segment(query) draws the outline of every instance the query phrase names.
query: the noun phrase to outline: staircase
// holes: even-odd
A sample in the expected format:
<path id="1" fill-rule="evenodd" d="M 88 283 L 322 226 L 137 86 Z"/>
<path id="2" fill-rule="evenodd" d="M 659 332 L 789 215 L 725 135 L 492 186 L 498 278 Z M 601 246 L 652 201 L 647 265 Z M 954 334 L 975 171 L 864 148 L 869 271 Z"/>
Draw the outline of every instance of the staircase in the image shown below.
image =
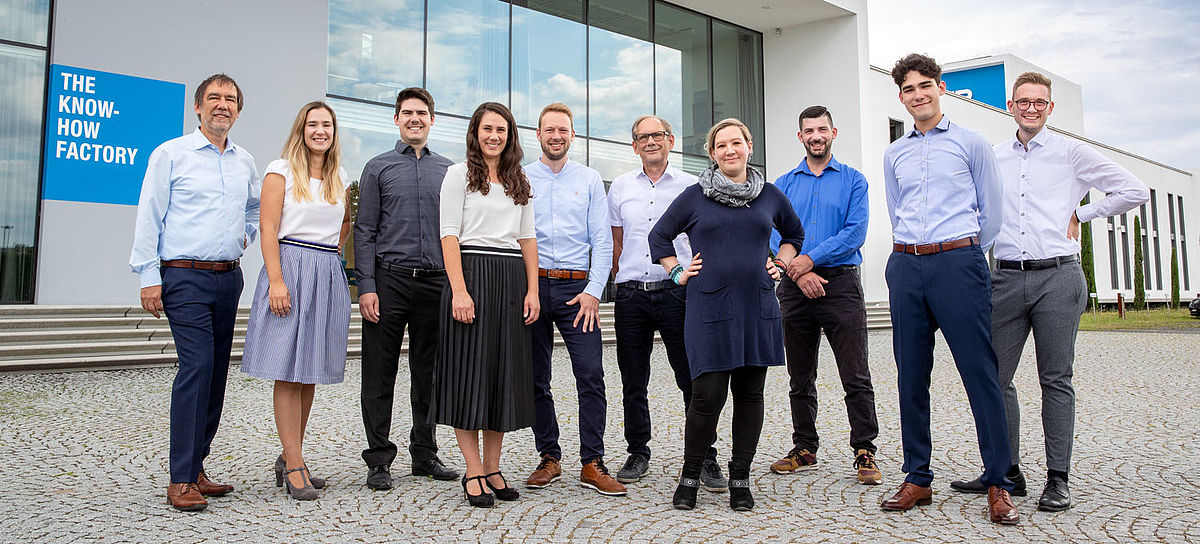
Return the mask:
<path id="1" fill-rule="evenodd" d="M 174 343 L 166 318 L 156 319 L 137 306 L 62 306 L 40 305 L 0 305 L 0 372 L 49 372 L 137 368 L 175 365 L 177 361 Z M 352 309 L 347 357 L 354 360 L 361 356 L 361 322 L 356 304 Z M 231 361 L 240 361 L 249 313 L 249 306 L 239 308 L 231 356 Z M 868 329 L 889 329 L 891 325 L 886 303 L 867 305 Z M 605 303 L 600 305 L 600 322 L 604 344 L 615 344 L 612 303 Z M 556 346 L 562 346 L 562 340 L 556 335 Z"/>

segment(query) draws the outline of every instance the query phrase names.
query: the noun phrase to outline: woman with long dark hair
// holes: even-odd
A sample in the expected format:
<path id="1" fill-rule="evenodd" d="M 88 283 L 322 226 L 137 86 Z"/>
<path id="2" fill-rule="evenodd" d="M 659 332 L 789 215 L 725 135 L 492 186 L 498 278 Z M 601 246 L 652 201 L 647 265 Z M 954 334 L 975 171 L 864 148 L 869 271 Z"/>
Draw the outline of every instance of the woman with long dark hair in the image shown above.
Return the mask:
<path id="1" fill-rule="evenodd" d="M 441 188 L 440 215 L 443 257 L 448 280 L 441 302 L 439 350 L 430 415 L 431 422 L 452 426 L 467 467 L 461 485 L 471 506 L 492 507 L 495 499 L 516 500 L 520 495 L 506 483 L 499 467 L 503 433 L 532 426 L 534 419 L 531 337 L 527 326 L 537 319 L 540 308 L 537 277 L 538 259 L 530 185 L 520 165 L 523 158 L 514 118 L 506 106 L 489 101 L 479 106 L 471 117 L 467 137 L 467 161 L 449 167 Z"/>
<path id="2" fill-rule="evenodd" d="M 703 461 L 715 436 L 718 419 L 731 390 L 733 398 L 732 448 L 729 466 L 729 503 L 734 510 L 750 510 L 755 505 L 749 485 L 749 473 L 763 424 L 763 393 L 767 368 L 784 364 L 781 315 L 771 274 L 764 268 L 773 227 L 781 233 L 779 260 L 789 263 L 804 240 L 802 224 L 785 195 L 747 163 L 753 148 L 749 129 L 741 122 L 733 118 L 720 121 L 708 132 L 706 148 L 714 164 L 701 173 L 698 184 L 687 188 L 676 198 L 649 234 L 651 258 L 669 271 L 671 280 L 688 287 L 684 337 L 694 386 L 685 424 L 684 465 L 672 505 L 679 509 L 694 509 Z M 677 261 L 673 239 L 686 232 L 695 256 L 687 267 Z"/>
<path id="3" fill-rule="evenodd" d="M 262 185 L 260 228 L 264 265 L 258 279 L 245 341 L 242 370 L 250 375 L 275 380 L 273 397 L 275 420 L 283 451 L 275 463 L 276 486 L 283 486 L 297 500 L 314 500 L 325 480 L 311 476 L 303 459 L 302 446 L 317 383 L 331 384 L 343 381 L 348 334 L 350 301 L 346 278 L 339 253 L 349 234 L 348 177 L 339 164 L 340 154 L 335 113 L 324 102 L 309 102 L 297 114 L 281 157 L 267 165 Z"/>

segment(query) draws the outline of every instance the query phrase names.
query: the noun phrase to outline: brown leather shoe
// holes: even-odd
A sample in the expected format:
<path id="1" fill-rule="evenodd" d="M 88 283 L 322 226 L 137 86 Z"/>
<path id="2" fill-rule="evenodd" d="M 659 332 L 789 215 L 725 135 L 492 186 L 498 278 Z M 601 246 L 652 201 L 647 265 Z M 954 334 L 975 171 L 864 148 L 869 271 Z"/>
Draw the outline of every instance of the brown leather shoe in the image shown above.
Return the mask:
<path id="1" fill-rule="evenodd" d="M 195 483 L 171 483 L 167 489 L 167 503 L 178 510 L 185 511 L 198 511 L 203 510 L 207 507 L 207 502 L 197 488 Z"/>
<path id="2" fill-rule="evenodd" d="M 214 482 L 208 478 L 204 471 L 200 471 L 197 478 L 196 487 L 201 494 L 205 496 L 212 496 L 217 497 L 222 496 L 234 490 L 233 485 L 221 484 Z"/>
<path id="3" fill-rule="evenodd" d="M 990 520 L 994 523 L 1008 525 L 1015 525 L 1019 523 L 1019 514 L 1017 509 L 1012 501 L 1008 491 L 998 486 L 992 486 L 988 488 L 988 507 Z"/>
<path id="4" fill-rule="evenodd" d="M 603 463 L 602 459 L 598 458 L 582 466 L 580 477 L 581 486 L 593 489 L 603 495 L 614 496 L 624 496 L 627 492 L 626 487 L 611 476 Z"/>
<path id="5" fill-rule="evenodd" d="M 540 489 L 561 478 L 562 474 L 562 470 L 559 460 L 549 455 L 543 455 L 539 464 L 533 472 L 527 479 L 525 484 L 527 488 Z"/>
<path id="6" fill-rule="evenodd" d="M 929 505 L 932 501 L 932 492 L 931 487 L 924 487 L 908 482 L 904 482 L 893 496 L 881 502 L 881 509 L 889 511 L 906 511 L 911 509 L 915 506 Z"/>

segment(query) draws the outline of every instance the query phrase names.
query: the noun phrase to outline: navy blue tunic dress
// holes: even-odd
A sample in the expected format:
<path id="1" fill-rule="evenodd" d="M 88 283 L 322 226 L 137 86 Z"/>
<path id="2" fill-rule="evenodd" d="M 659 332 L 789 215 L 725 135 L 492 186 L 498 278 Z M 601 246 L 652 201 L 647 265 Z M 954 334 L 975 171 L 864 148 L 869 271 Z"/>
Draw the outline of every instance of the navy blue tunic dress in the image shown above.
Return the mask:
<path id="1" fill-rule="evenodd" d="M 648 237 L 653 262 L 676 254 L 672 241 L 681 233 L 687 233 L 693 253 L 699 253 L 704 265 L 699 273 L 688 281 L 685 326 L 686 349 L 693 379 L 707 372 L 728 371 L 745 366 L 776 366 L 784 364 L 781 315 L 773 281 L 765 268 L 772 228 L 780 232 L 783 242 L 802 248 L 804 237 L 802 223 L 784 194 L 772 184 L 766 183 L 758 197 L 745 207 L 732 208 L 705 197 L 699 185 L 693 185 L 682 192 L 659 220 Z"/>

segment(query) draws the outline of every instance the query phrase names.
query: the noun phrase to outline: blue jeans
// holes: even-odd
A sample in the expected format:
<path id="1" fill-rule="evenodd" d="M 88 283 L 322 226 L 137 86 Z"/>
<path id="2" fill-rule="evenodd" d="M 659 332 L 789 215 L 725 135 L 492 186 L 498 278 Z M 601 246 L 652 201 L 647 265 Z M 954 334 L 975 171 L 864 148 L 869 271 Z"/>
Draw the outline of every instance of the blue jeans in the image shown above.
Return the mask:
<path id="1" fill-rule="evenodd" d="M 602 362 L 602 337 L 597 323 L 590 332 L 583 332 L 581 319 L 578 327 L 571 325 L 580 309 L 578 304 L 568 306 L 566 303 L 583 291 L 588 280 L 566 280 L 539 278 L 539 293 L 541 308 L 538 320 L 532 326 L 534 396 L 536 420 L 533 429 L 538 453 L 562 459 L 559 441 L 559 429 L 550 388 L 553 339 L 553 327 L 557 327 L 566 344 L 576 381 L 579 410 L 579 433 L 581 462 L 586 463 L 604 456 L 603 438 L 606 422 L 606 403 Z"/>

